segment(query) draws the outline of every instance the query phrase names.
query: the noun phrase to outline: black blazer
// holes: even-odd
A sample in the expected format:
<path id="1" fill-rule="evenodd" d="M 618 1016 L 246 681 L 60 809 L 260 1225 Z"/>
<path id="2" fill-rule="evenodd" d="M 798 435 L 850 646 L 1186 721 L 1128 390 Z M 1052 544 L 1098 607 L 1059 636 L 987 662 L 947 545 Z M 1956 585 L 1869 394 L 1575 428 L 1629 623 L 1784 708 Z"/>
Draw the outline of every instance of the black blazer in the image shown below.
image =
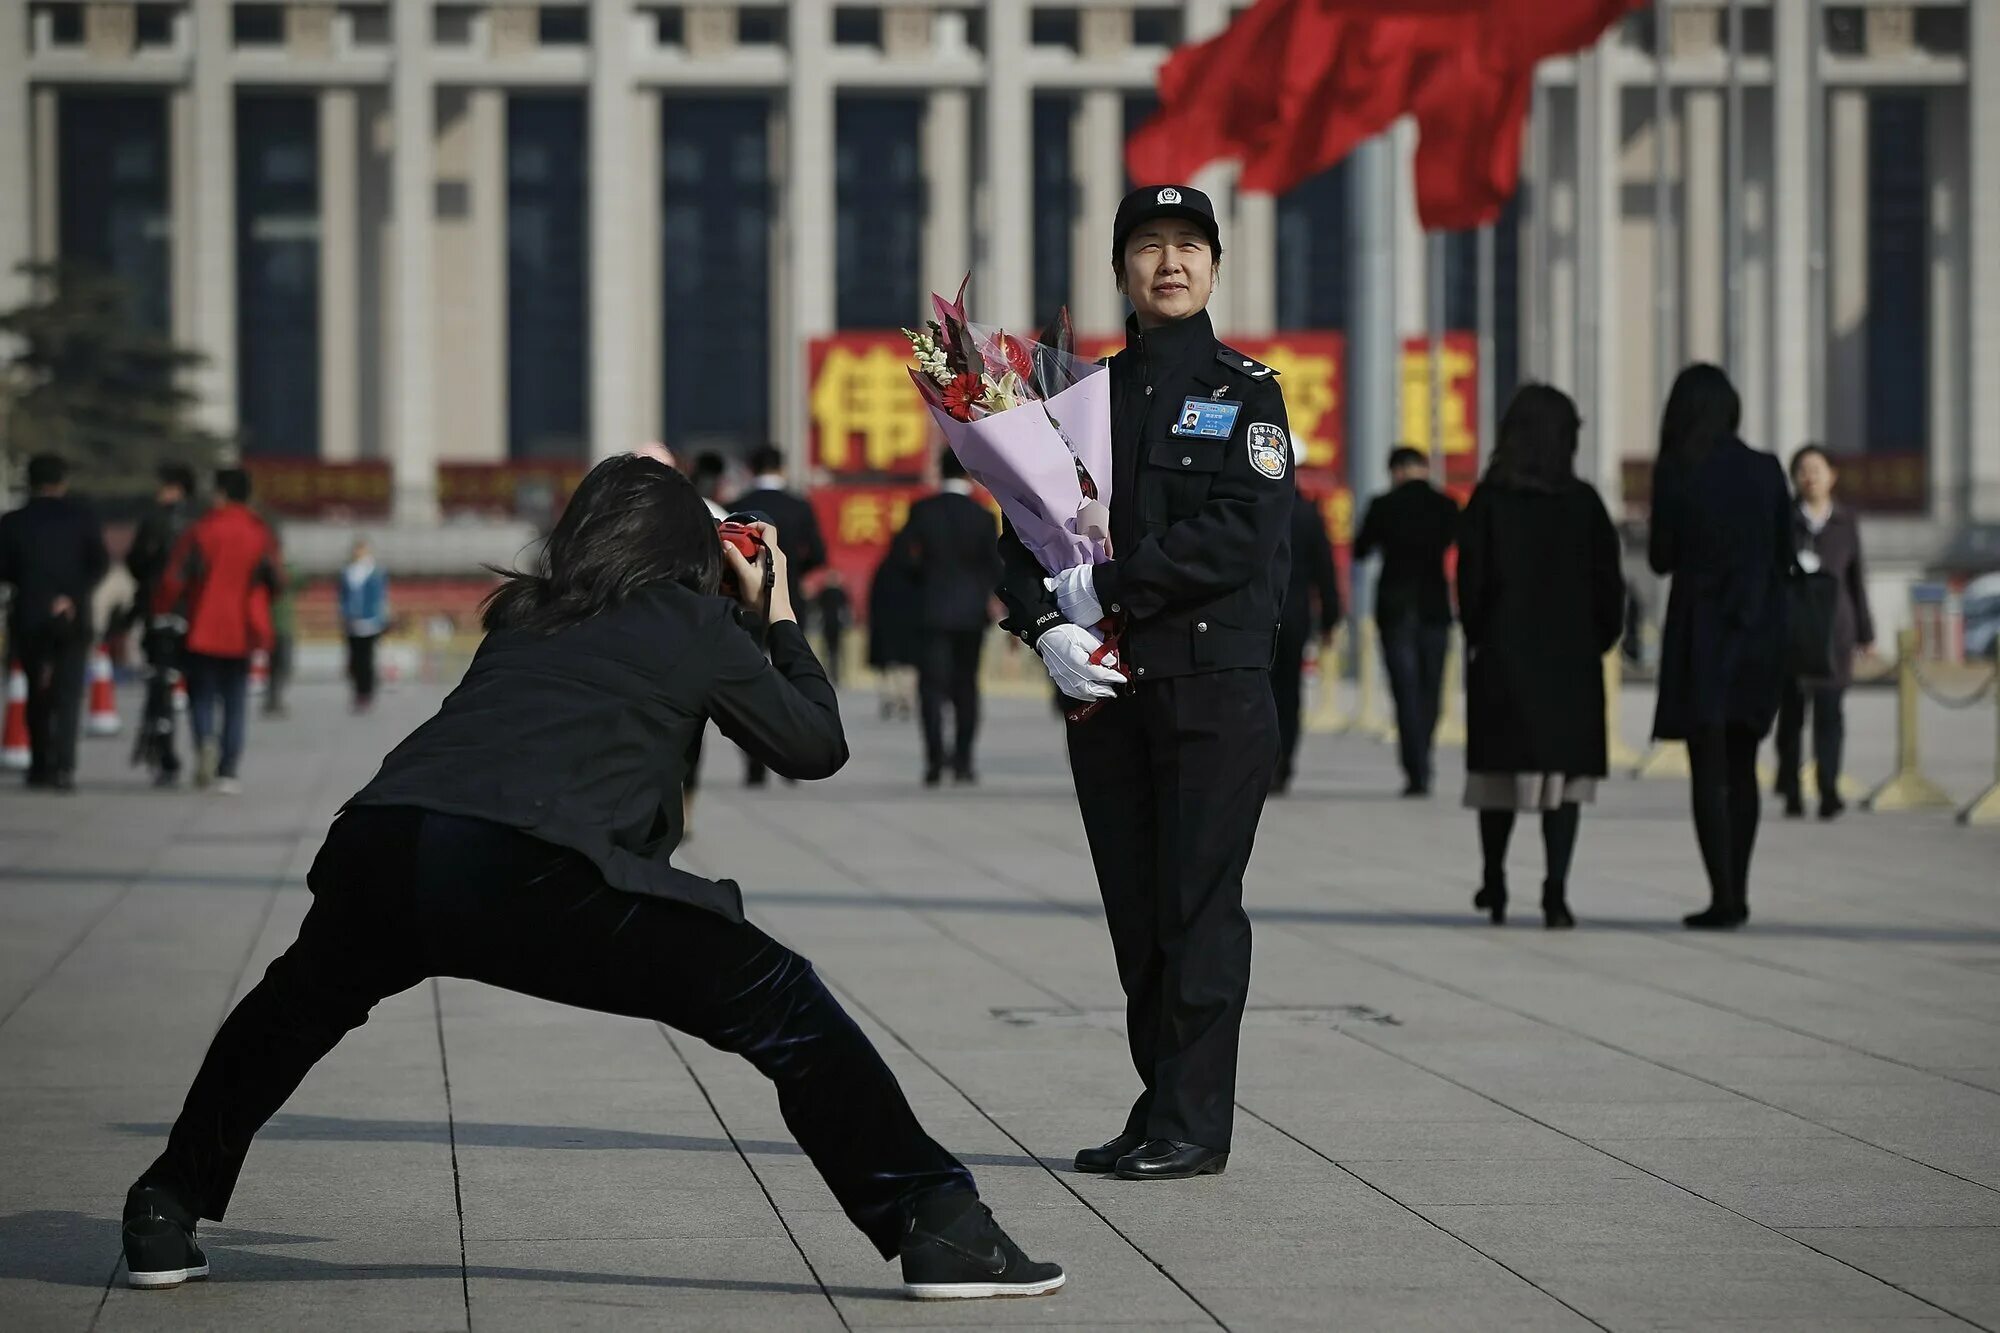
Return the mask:
<path id="1" fill-rule="evenodd" d="M 0 583 L 12 585 L 13 595 L 8 614 L 13 633 L 23 640 L 40 638 L 55 630 L 60 637 L 87 640 L 91 634 L 91 595 L 110 567 L 101 525 L 85 503 L 70 496 L 43 495 L 31 498 L 23 507 L 0 517 Z M 59 627 L 50 610 L 57 598 L 67 596 L 77 605 L 75 620 Z"/>
<path id="2" fill-rule="evenodd" d="M 682 793 L 693 747 L 708 719 L 752 756 L 788 778 L 831 777 L 849 756 L 833 690 L 796 623 L 775 623 L 763 648 L 741 625 L 733 603 L 666 584 L 647 589 L 616 608 L 548 636 L 507 630 L 487 635 L 464 678 L 439 711 L 389 753 L 377 775 L 347 804 L 409 806 L 490 820 L 586 855 L 615 889 L 685 901 L 740 922 L 744 912 L 736 882 L 710 880 L 672 866 L 671 856 L 683 834 Z"/>
<path id="3" fill-rule="evenodd" d="M 1002 569 L 997 543 L 999 528 L 993 515 L 968 496 L 942 491 L 912 504 L 899 546 L 918 583 L 923 627 L 929 630 L 961 632 L 983 630 L 990 620 L 988 609 Z"/>
<path id="4" fill-rule="evenodd" d="M 1301 647 L 1317 628 L 1322 634 L 1331 633 L 1344 616 L 1335 557 L 1325 523 L 1317 505 L 1303 494 L 1295 495 L 1291 519 L 1291 555 L 1290 576 L 1282 611 L 1279 634 L 1281 643 Z M 1313 616 L 1315 596 L 1319 615 Z"/>
<path id="5" fill-rule="evenodd" d="M 1555 491 L 1480 484 L 1464 511 L 1458 538 L 1459 612 L 1467 645 L 1468 769 L 1473 772 L 1604 776 L 1608 770 L 1602 657 L 1618 640 L 1624 623 L 1620 540 L 1596 491 L 1578 479 Z"/>
<path id="6" fill-rule="evenodd" d="M 732 513 L 746 512 L 759 515 L 778 529 L 780 547 L 786 557 L 791 595 L 795 612 L 802 606 L 802 582 L 805 576 L 824 566 L 827 560 L 827 550 L 812 506 L 808 500 L 784 489 L 770 488 L 750 491 L 738 497 L 730 507 Z"/>
<path id="7" fill-rule="evenodd" d="M 1455 542 L 1459 512 L 1456 502 L 1425 480 L 1409 480 L 1376 497 L 1369 505 L 1353 550 L 1354 559 L 1364 559 L 1379 549 L 1383 558 L 1377 588 L 1375 615 L 1378 623 L 1390 624 L 1413 615 L 1424 624 L 1449 624 L 1452 619 L 1451 597 L 1444 571 L 1444 557 Z"/>
<path id="8" fill-rule="evenodd" d="M 1686 739 L 1692 730 L 1735 724 L 1764 735 L 1775 720 L 1782 686 L 1788 610 L 1782 586 L 1793 559 L 1792 505 L 1783 469 L 1776 458 L 1732 439 L 1716 446 L 1689 474 L 1659 467 L 1655 469 L 1649 559 L 1656 573 L 1673 576 L 1662 636 L 1654 736 L 1665 739 Z"/>

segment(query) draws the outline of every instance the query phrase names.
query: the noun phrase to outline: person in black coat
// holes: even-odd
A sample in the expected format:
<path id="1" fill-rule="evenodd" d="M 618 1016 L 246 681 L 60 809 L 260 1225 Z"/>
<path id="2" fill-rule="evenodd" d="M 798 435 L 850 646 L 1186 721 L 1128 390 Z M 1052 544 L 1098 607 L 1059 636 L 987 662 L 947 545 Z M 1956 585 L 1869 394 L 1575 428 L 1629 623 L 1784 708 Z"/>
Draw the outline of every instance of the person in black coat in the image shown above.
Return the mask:
<path id="1" fill-rule="evenodd" d="M 91 595 L 110 567 L 100 522 L 84 503 L 68 495 L 68 466 L 56 455 L 39 455 L 28 460 L 29 500 L 23 507 L 0 518 L 0 584 L 11 585 L 8 639 L 27 679 L 27 719 L 31 743 L 27 787 L 69 792 L 74 790 L 79 727 L 89 649 L 93 639 Z"/>
<path id="2" fill-rule="evenodd" d="M 1484 873 L 1475 905 L 1503 924 L 1508 898 L 1504 859 L 1518 811 L 1539 811 L 1547 862 L 1541 899 L 1547 928 L 1573 927 L 1566 886 L 1583 804 L 1594 799 L 1595 783 L 1608 773 L 1602 658 L 1616 643 L 1622 628 L 1623 592 L 1620 540 L 1596 491 L 1573 474 L 1580 422 L 1573 400 L 1553 387 L 1532 383 L 1518 391 L 1500 422 L 1497 446 L 1484 479 L 1470 498 L 1459 527 L 1458 608 L 1467 646 L 1468 768 L 1465 804 L 1477 811 Z"/>
<path id="3" fill-rule="evenodd" d="M 1456 502 L 1430 484 L 1428 456 L 1404 445 L 1392 450 L 1389 461 L 1393 488 L 1370 502 L 1354 546 L 1355 561 L 1383 553 L 1374 606 L 1383 657 L 1395 705 L 1400 758 L 1406 780 L 1404 796 L 1427 796 L 1431 783 L 1433 740 L 1441 703 L 1442 678 L 1452 620 L 1451 598 L 1443 563 L 1455 539 L 1459 511 Z"/>
<path id="4" fill-rule="evenodd" d="M 1725 374 L 1715 366 L 1697 363 L 1678 376 L 1663 414 L 1660 449 L 1653 476 L 1649 558 L 1656 573 L 1673 576 L 1662 637 L 1654 736 L 1688 743 L 1695 828 L 1712 895 L 1711 907 L 1684 918 L 1690 929 L 1733 929 L 1748 920 L 1747 880 L 1760 809 L 1756 754 L 1777 713 L 1783 688 L 1787 614 L 1784 581 L 1793 559 L 1792 507 L 1783 469 L 1773 456 L 1752 449 L 1737 437 L 1741 402 Z"/>
<path id="5" fill-rule="evenodd" d="M 826 564 L 827 548 L 810 501 L 785 487 L 783 452 L 773 444 L 756 449 L 749 460 L 753 474 L 752 488 L 736 498 L 730 512 L 747 515 L 770 523 L 779 531 L 790 570 L 790 593 L 794 607 L 807 605 L 803 590 L 803 579 Z M 765 766 L 752 755 L 746 755 L 745 780 L 747 786 L 762 786 L 766 780 Z"/>
<path id="6" fill-rule="evenodd" d="M 1024 1257 L 980 1204 L 968 1170 L 923 1132 L 889 1069 L 809 964 L 745 920 L 739 886 L 676 868 L 680 795 L 690 737 L 708 721 L 782 774 L 824 779 L 848 756 L 835 695 L 795 622 L 779 537 L 767 524 L 757 567 L 723 545 L 692 484 L 664 462 L 633 454 L 600 462 L 583 482 L 552 533 L 537 570 L 508 577 L 486 603 L 487 633 L 464 679 L 435 715 L 392 751 L 374 778 L 342 808 L 308 876 L 313 902 L 296 940 L 220 1027 L 161 1154 L 132 1187 L 125 1208 L 124 1247 L 131 1281 L 138 1286 L 174 1286 L 209 1270 L 193 1234 L 197 1218 L 222 1219 L 254 1133 L 378 1001 L 438 975 L 463 977 L 571 1005 L 661 1022 L 746 1057 L 776 1085 L 782 1115 L 854 1224 L 888 1257 L 900 1256 L 906 1288 L 917 1297 L 1032 1295 L 1056 1289 L 1063 1272 Z M 743 624 L 751 612 L 769 624 L 768 657 Z M 763 558 L 777 576 L 767 607 Z"/>
<path id="7" fill-rule="evenodd" d="M 166 575 L 170 557 L 190 520 L 189 503 L 195 486 L 192 470 L 183 464 L 169 463 L 159 467 L 155 503 L 140 520 L 125 563 L 135 582 L 134 611 L 148 668 L 146 692 L 134 760 L 151 766 L 157 786 L 172 786 L 177 781 L 180 765 L 175 743 L 177 723 L 173 699 L 173 681 L 179 672 L 186 624 L 178 615 L 156 611 L 156 595 Z"/>
<path id="8" fill-rule="evenodd" d="M 1301 493 L 1295 496 L 1291 518 L 1292 565 L 1279 627 L 1276 658 L 1272 668 L 1272 685 L 1278 711 L 1281 755 L 1272 785 L 1273 794 L 1283 794 L 1291 783 L 1300 731 L 1303 665 L 1308 642 L 1317 636 L 1323 647 L 1330 642 L 1343 614 L 1337 567 L 1326 526 L 1317 504 Z M 1326 680 L 1324 688 L 1335 688 L 1337 683 Z"/>
<path id="9" fill-rule="evenodd" d="M 882 676 L 881 716 L 887 721 L 893 714 L 907 721 L 914 708 L 914 672 L 923 655 L 921 590 L 902 529 L 897 532 L 872 576 L 868 593 L 867 620 L 869 666 Z"/>
<path id="10" fill-rule="evenodd" d="M 912 505 L 899 545 L 916 578 L 925 642 L 919 665 L 919 697 L 925 749 L 924 785 L 937 786 L 948 758 L 955 782 L 964 784 L 976 781 L 973 757 L 980 707 L 978 676 L 992 597 L 1001 569 L 997 546 L 998 526 L 991 512 L 972 499 L 963 464 L 947 449 L 941 458 L 941 491 Z M 954 742 L 948 757 L 944 742 L 943 711 L 948 702 L 954 717 Z"/>

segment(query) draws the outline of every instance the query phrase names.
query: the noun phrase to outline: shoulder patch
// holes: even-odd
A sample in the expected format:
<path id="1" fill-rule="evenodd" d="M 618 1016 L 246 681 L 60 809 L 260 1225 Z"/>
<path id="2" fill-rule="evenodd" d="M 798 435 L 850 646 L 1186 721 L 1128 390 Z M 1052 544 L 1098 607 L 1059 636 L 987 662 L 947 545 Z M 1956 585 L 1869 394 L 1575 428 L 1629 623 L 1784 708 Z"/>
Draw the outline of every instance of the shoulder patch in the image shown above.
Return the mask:
<path id="1" fill-rule="evenodd" d="M 1275 369 L 1225 345 L 1218 344 L 1217 361 L 1236 372 L 1258 380 L 1275 379 L 1278 373 Z"/>
<path id="2" fill-rule="evenodd" d="M 1256 421 L 1250 425 L 1247 435 L 1249 459 L 1254 470 L 1270 480 L 1281 480 L 1285 475 L 1290 462 L 1290 445 L 1284 430 L 1276 424 Z"/>

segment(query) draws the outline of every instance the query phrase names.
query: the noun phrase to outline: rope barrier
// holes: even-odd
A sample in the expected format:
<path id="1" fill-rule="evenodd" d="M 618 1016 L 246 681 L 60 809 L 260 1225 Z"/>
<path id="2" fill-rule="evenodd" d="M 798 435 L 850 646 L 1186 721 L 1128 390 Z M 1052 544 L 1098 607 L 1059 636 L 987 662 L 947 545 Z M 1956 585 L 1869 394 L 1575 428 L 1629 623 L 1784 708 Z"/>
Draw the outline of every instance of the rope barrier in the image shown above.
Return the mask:
<path id="1" fill-rule="evenodd" d="M 1922 692 L 1934 702 L 1951 709 L 1964 709 L 1972 707 L 1982 701 L 2000 679 L 2000 665 L 1988 671 L 1982 683 L 1970 693 L 1958 696 L 1947 695 L 1926 678 L 1920 661 L 1913 661 L 1912 668 Z"/>

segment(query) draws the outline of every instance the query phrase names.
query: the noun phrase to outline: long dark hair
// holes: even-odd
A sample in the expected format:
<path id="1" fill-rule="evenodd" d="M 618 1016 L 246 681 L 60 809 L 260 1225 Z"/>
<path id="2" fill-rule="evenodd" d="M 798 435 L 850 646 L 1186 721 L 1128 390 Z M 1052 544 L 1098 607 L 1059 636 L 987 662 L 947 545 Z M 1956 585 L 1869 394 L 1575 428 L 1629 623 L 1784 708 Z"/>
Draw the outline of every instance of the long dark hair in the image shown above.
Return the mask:
<path id="1" fill-rule="evenodd" d="M 1499 424 L 1497 445 L 1484 478 L 1487 484 L 1504 488 L 1547 491 L 1558 490 L 1574 480 L 1574 458 L 1578 448 L 1581 422 L 1575 403 L 1568 395 L 1548 384 L 1530 383 L 1516 391 Z"/>
<path id="2" fill-rule="evenodd" d="M 1699 464 L 1717 445 L 1735 437 L 1740 424 L 1742 402 L 1723 369 L 1709 363 L 1696 363 L 1685 368 L 1674 381 L 1662 417 L 1656 471 L 1686 473 Z"/>
<path id="3" fill-rule="evenodd" d="M 691 483 L 678 471 L 646 456 L 624 455 L 603 460 L 582 480 L 545 544 L 533 571 L 495 569 L 505 580 L 482 604 L 485 630 L 520 630 L 548 634 L 616 606 L 645 587 L 674 582 L 702 595 L 715 595 L 721 583 L 722 560 L 716 525 Z"/>

